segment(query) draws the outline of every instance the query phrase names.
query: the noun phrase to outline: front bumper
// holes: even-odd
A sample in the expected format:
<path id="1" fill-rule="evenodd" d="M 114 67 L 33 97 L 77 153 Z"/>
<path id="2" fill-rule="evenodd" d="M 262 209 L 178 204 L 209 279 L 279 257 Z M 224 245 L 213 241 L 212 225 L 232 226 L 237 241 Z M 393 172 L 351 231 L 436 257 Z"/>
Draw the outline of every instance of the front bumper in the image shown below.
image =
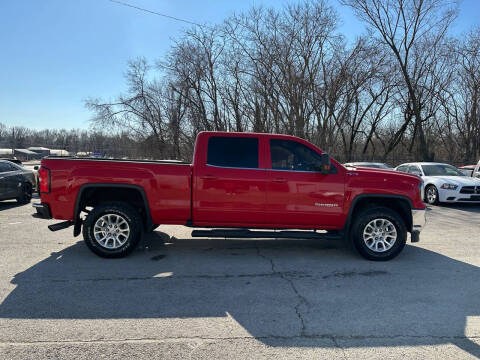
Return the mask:
<path id="1" fill-rule="evenodd" d="M 480 203 L 480 193 L 475 188 L 474 192 L 468 193 L 461 193 L 462 188 L 461 187 L 455 190 L 447 190 L 439 189 L 439 201 L 443 203 Z"/>
<path id="2" fill-rule="evenodd" d="M 412 220 L 411 241 L 413 242 L 417 242 L 420 240 L 419 235 L 422 230 L 425 226 L 426 222 L 426 209 L 413 209 L 411 210 L 412 214 Z"/>
<path id="3" fill-rule="evenodd" d="M 38 217 L 39 216 L 45 219 L 50 219 L 52 218 L 50 209 L 48 205 L 49 204 L 39 203 L 33 203 L 32 206 L 36 209 Z"/>

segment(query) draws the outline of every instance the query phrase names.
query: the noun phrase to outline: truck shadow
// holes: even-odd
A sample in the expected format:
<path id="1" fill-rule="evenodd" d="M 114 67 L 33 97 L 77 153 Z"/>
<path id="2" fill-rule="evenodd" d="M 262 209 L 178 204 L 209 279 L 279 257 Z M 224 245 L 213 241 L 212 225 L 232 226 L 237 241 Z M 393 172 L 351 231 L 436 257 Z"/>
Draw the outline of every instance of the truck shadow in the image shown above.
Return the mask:
<path id="1" fill-rule="evenodd" d="M 57 252 L 14 277 L 11 282 L 17 286 L 0 305 L 0 318 L 37 319 L 104 319 L 222 317 L 230 316 L 255 338 L 270 346 L 325 347 L 325 339 L 356 340 L 359 346 L 435 345 L 453 342 L 473 355 L 480 358 L 480 347 L 466 338 L 465 330 L 469 317 L 480 316 L 480 273 L 478 267 L 414 246 L 408 246 L 398 258 L 386 263 L 375 263 L 362 260 L 338 243 L 308 240 L 234 240 L 178 239 L 159 232 L 146 240 L 144 247 L 125 259 L 102 259 L 92 255 L 81 242 Z"/>

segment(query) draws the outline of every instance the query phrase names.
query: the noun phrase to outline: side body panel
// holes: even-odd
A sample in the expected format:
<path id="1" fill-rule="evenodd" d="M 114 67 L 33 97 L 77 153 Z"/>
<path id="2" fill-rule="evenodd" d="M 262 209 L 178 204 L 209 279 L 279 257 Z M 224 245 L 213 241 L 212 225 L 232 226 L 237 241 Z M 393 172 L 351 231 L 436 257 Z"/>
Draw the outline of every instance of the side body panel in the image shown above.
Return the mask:
<path id="1" fill-rule="evenodd" d="M 52 212 L 52 216 L 57 219 L 73 220 L 76 199 L 81 187 L 86 184 L 98 184 L 133 185 L 141 187 L 145 193 L 151 213 L 152 221 L 157 224 L 184 223 L 191 217 L 190 201 L 191 177 L 191 165 L 160 164 L 152 162 L 140 162 L 72 159 L 68 160 L 52 159 L 42 159 L 42 166 L 51 170 L 51 193 L 41 193 L 42 202 L 48 204 Z"/>

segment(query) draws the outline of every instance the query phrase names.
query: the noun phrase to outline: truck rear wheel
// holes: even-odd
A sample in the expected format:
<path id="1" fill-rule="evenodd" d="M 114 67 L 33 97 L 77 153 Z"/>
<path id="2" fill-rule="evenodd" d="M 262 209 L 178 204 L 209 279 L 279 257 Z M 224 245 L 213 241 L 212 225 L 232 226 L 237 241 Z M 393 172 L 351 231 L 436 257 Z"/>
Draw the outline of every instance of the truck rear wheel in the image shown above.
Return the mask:
<path id="1" fill-rule="evenodd" d="M 405 247 L 407 235 L 407 230 L 404 222 L 400 215 L 391 209 L 383 207 L 378 207 L 365 210 L 356 218 L 351 229 L 350 234 L 351 240 L 356 250 L 366 259 L 376 261 L 384 261 L 392 259 L 398 255 Z"/>
<path id="2" fill-rule="evenodd" d="M 83 227 L 83 235 L 86 245 L 96 254 L 102 257 L 109 258 L 115 258 L 124 257 L 131 253 L 136 247 L 140 241 L 142 230 L 142 223 L 141 218 L 136 209 L 127 203 L 119 202 L 109 202 L 98 205 L 90 212 L 85 220 Z"/>

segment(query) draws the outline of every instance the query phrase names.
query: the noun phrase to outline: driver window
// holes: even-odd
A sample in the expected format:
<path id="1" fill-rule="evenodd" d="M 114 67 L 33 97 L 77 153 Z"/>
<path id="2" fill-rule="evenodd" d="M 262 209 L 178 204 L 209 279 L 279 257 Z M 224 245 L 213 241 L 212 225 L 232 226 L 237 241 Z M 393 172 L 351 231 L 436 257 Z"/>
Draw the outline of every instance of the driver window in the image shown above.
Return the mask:
<path id="1" fill-rule="evenodd" d="M 315 171 L 316 171 L 316 167 L 320 166 L 321 160 L 320 155 L 308 147 L 298 142 L 288 140 L 272 139 L 270 141 L 270 146 L 272 169 L 279 170 Z"/>

